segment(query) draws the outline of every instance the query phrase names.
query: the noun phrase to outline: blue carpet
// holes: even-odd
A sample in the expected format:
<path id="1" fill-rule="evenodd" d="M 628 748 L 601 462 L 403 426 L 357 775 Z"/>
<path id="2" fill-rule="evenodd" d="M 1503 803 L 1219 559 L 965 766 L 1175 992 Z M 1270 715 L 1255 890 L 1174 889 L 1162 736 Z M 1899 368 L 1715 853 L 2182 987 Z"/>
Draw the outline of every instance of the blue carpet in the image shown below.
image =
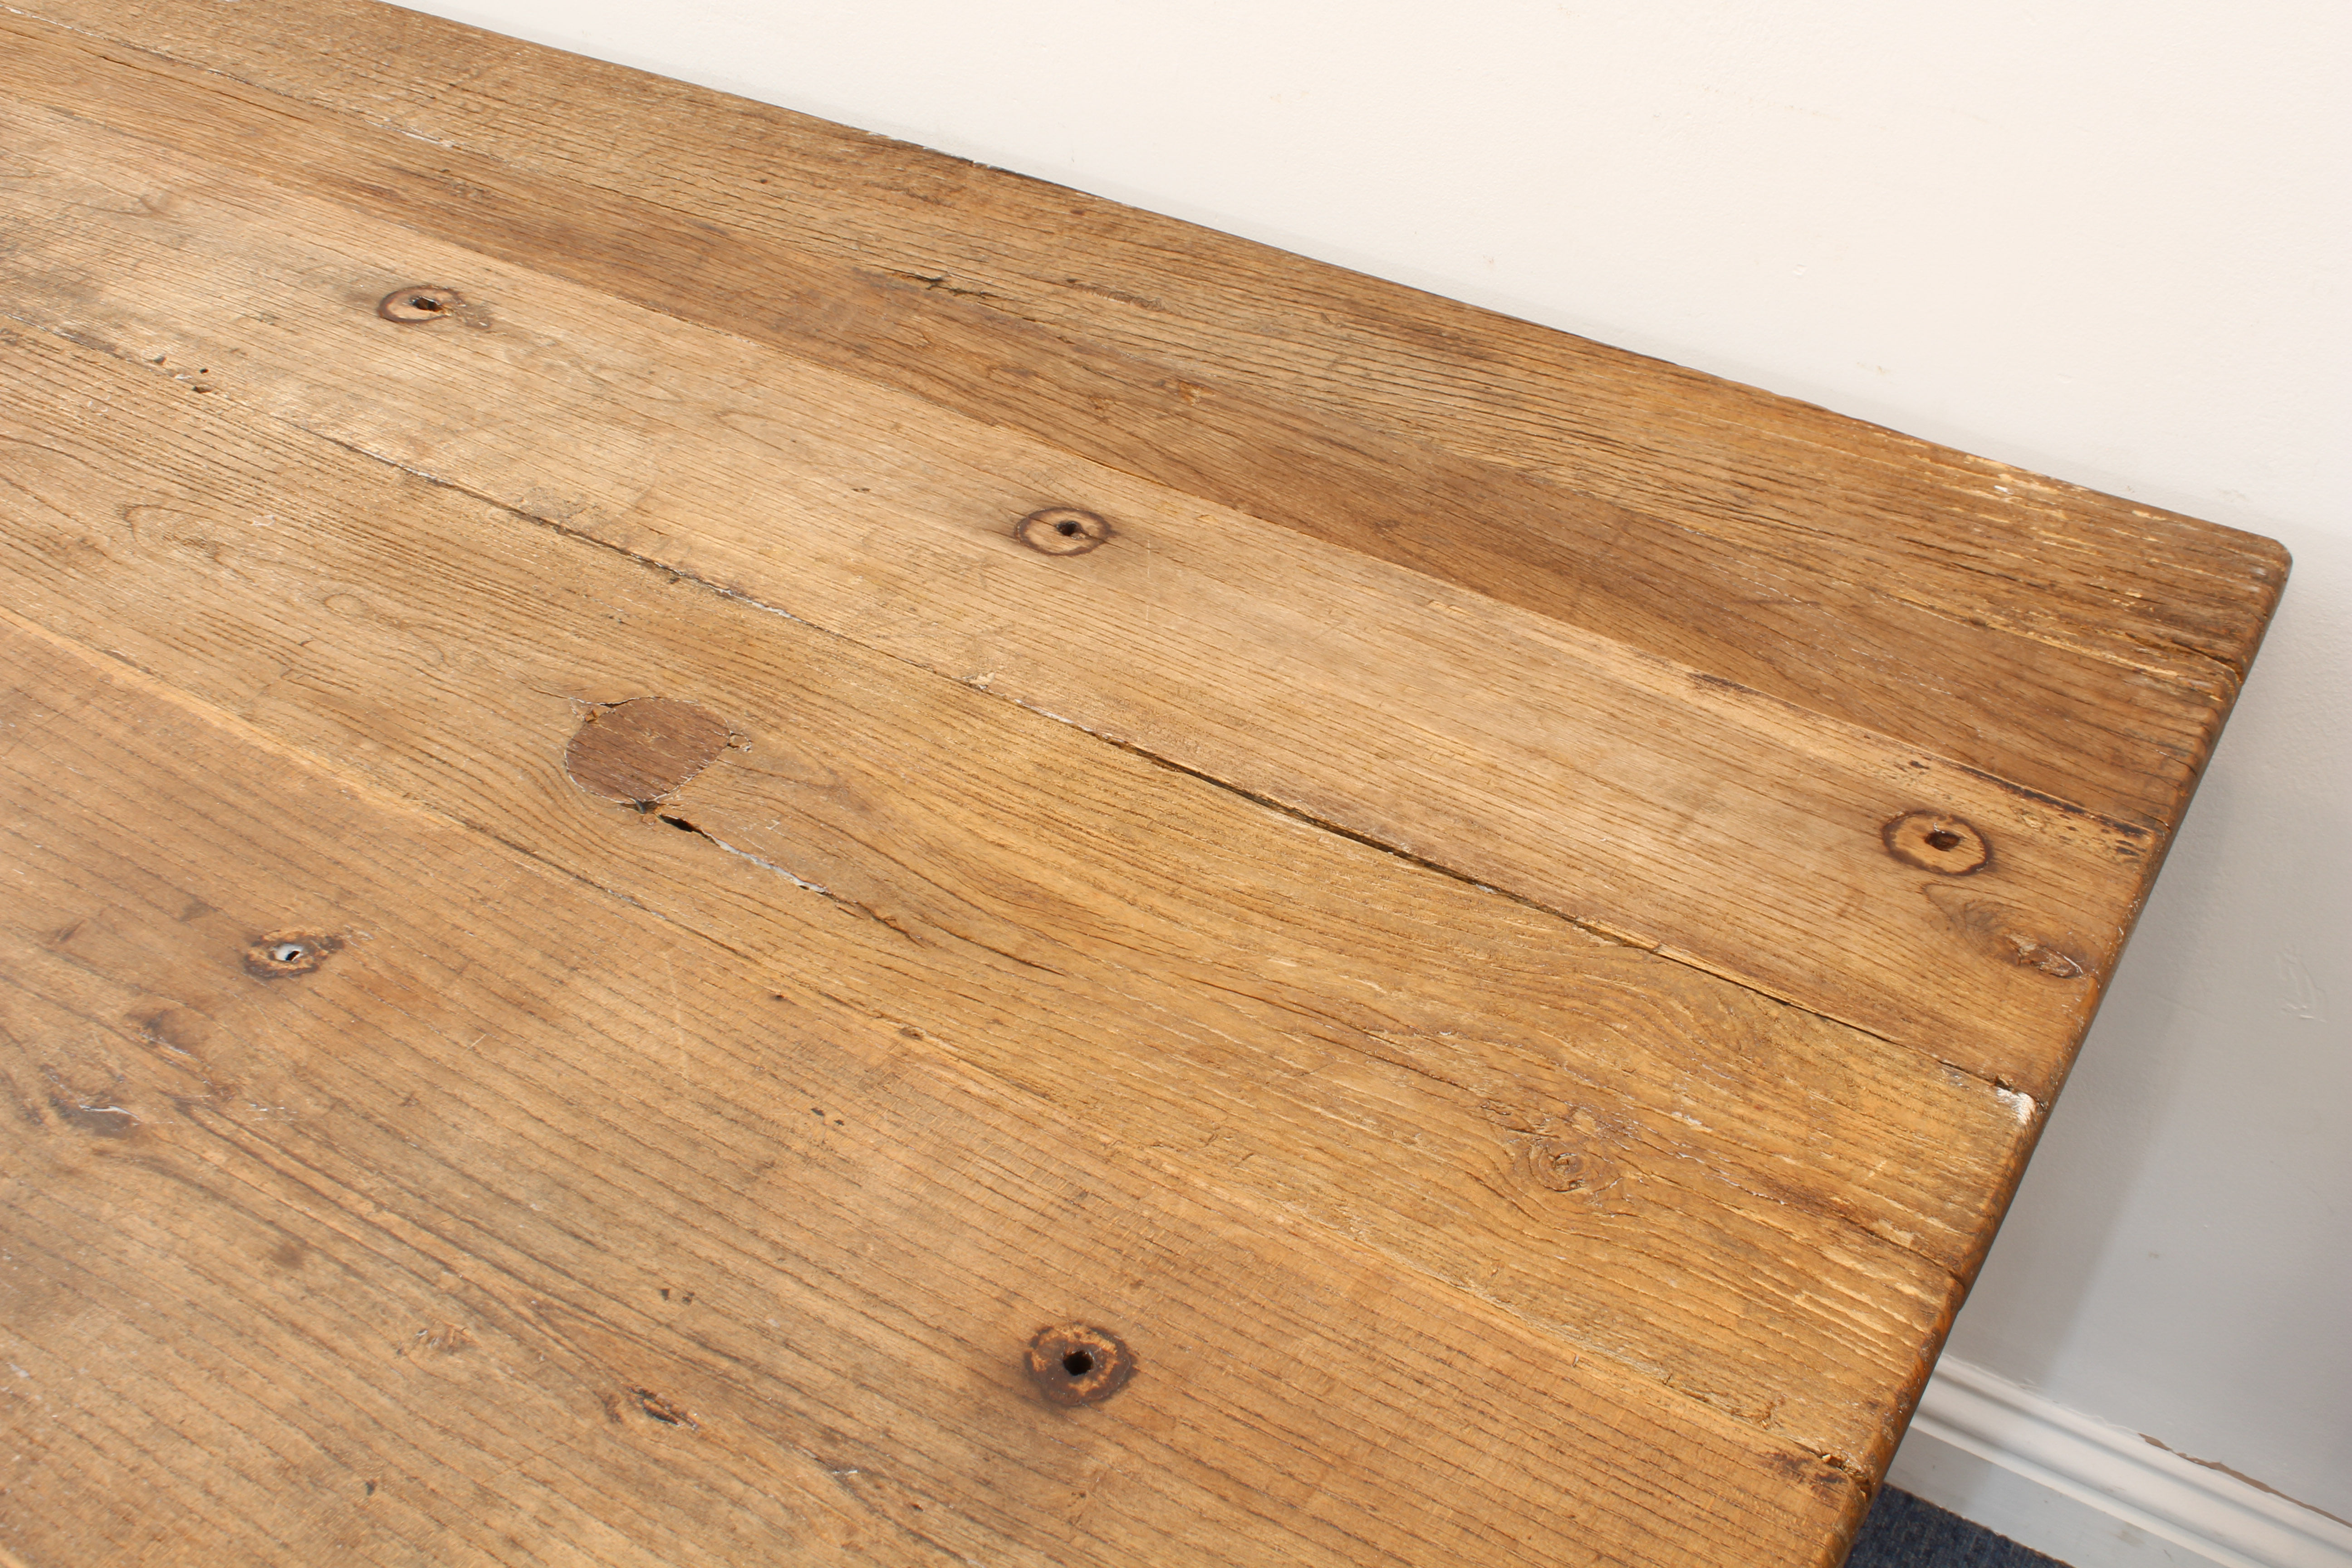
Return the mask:
<path id="1" fill-rule="evenodd" d="M 2066 1568 L 2056 1560 L 2029 1549 L 1902 1490 L 1885 1486 L 1881 1490 L 1856 1539 L 1845 1568 Z"/>

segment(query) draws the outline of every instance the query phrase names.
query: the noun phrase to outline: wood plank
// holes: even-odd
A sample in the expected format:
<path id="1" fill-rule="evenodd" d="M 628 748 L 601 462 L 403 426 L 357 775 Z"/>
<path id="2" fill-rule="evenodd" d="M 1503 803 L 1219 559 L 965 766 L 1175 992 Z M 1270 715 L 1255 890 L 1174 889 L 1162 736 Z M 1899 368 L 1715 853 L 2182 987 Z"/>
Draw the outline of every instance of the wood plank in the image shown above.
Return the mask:
<path id="1" fill-rule="evenodd" d="M 227 1539 L 263 1561 L 1836 1562 L 1974 1271 L 2279 589 L 2275 545 L 2028 479 L 1750 393 L 947 159 L 362 4 L 151 16 L 114 0 L 45 0 L 0 20 L 0 756 L 16 826 L 0 862 L 0 1078 L 25 1131 L 0 1151 L 0 1332 L 15 1333 L 7 1451 L 51 1510 L 30 1536 L 0 1514 L 0 1559 L 173 1561 Z M 660 125 L 683 168 L 607 143 Z"/>
<path id="2" fill-rule="evenodd" d="M 2062 1075 L 2149 877 L 2158 837 L 1563 625 L 1107 469 L 913 398 L 388 226 L 147 144 L 111 156 L 154 161 L 169 190 L 57 189 L 61 163 L 105 167 L 104 133 L 26 112 L 16 309 L 53 330 L 144 360 L 198 349 L 188 382 L 724 586 L 1343 827 L 2044 1098 Z M 1962 881 L 1888 853 L 1885 825 L 1916 812 L 1964 818 L 1994 845 L 1991 862 Z M 1009 523 L 1037 506 L 1076 500 L 1116 521 L 1113 545 L 1080 557 L 1041 558 L 1011 540 Z M 388 279 L 463 276 L 467 310 L 421 329 L 376 315 Z M 123 100 L 110 112 L 150 106 L 116 68 L 86 61 Z M 336 234 L 332 248 L 302 244 L 301 231 Z M 2087 689 L 2061 707 L 2095 710 Z"/>
<path id="3" fill-rule="evenodd" d="M 289 51 L 268 34 L 294 14 L 271 5 L 186 16 L 133 13 L 106 0 L 44 0 L 42 13 L 202 62 L 211 76 L 139 60 L 135 90 L 112 79 L 78 109 L 197 144 L 236 145 L 241 163 L 480 248 L 895 384 L 1118 468 L 1824 711 L 2121 820 L 2162 826 L 2176 822 L 2285 574 L 2275 544 L 2030 477 L 1757 394 L 1180 225 L 800 118 L 376 6 L 338 12 L 345 49 Z M 49 92 L 96 66 L 91 45 L 18 21 L 17 88 Z"/>
<path id="4" fill-rule="evenodd" d="M 994 699 L 456 494 L 92 351 L 27 337 L 0 353 L 0 434 L 12 454 L 0 577 L 21 613 L 168 680 L 286 741 L 719 941 L 759 969 L 823 991 L 1040 1099 L 1192 1189 L 1255 1195 L 1717 1407 L 1876 1473 L 2038 1126 L 2032 1100 L 1640 950 L 1595 942 L 1549 915 L 1323 831 Z M 587 707 L 655 694 L 699 703 L 740 741 L 651 815 L 588 799 L 562 770 Z"/>
<path id="5" fill-rule="evenodd" d="M 10 874 L 0 913 L 0 1062 L 13 1136 L 0 1146 L 7 1489 L 5 1548 L 26 1563 L 655 1563 L 682 1562 L 1045 1563 L 1832 1562 L 1864 1498 L 1856 1481 L 1791 1445 L 1713 1414 L 1289 1215 L 1179 1184 L 1058 1108 L 719 944 L 278 748 L 247 728 L 0 617 L 0 750 Z M 1075 1408 L 1042 1400 L 1024 1360 L 1037 1326 L 1070 1320 L 1111 1327 L 1139 1368 L 1112 1399 Z M 278 975 L 257 950 L 300 927 L 318 961 Z"/>

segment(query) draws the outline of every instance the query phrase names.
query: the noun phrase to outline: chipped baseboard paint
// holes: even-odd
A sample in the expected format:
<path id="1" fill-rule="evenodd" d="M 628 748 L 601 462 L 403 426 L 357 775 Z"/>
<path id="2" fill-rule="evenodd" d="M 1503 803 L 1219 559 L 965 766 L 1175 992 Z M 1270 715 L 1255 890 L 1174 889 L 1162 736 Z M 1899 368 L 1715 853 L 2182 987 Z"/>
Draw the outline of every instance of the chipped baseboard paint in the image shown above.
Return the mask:
<path id="1" fill-rule="evenodd" d="M 1931 1379 L 1907 1436 L 1887 1474 L 1888 1482 L 2078 1568 L 2352 1568 L 2352 1526 L 2228 1473 L 2177 1454 L 2135 1433 L 2074 1411 L 1982 1368 L 1947 1357 Z"/>

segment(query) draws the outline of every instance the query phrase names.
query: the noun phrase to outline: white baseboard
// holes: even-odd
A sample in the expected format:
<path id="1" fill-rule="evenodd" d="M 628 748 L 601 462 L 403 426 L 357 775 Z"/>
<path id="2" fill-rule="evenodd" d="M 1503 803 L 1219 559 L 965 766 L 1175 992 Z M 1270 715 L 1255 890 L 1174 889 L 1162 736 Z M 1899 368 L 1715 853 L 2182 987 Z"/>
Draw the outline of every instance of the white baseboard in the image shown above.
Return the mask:
<path id="1" fill-rule="evenodd" d="M 2138 1435 L 2084 1415 L 1975 1365 L 1946 1358 L 1932 1379 L 1886 1479 L 1893 1484 L 2078 1568 L 2352 1568 L 2352 1527 L 2155 1446 Z"/>

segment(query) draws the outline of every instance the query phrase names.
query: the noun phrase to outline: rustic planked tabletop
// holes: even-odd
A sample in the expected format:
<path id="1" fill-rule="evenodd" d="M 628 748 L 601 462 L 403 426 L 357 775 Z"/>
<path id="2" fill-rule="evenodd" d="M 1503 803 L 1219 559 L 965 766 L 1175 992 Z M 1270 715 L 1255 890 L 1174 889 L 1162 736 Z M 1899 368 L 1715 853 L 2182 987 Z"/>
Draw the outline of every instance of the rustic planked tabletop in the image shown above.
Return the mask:
<path id="1" fill-rule="evenodd" d="M 0 28 L 0 1563 L 1836 1563 L 1894 1447 L 2246 670 L 2287 571 L 2279 547 L 1238 240 L 835 126 L 370 3 L 19 0 Z"/>

